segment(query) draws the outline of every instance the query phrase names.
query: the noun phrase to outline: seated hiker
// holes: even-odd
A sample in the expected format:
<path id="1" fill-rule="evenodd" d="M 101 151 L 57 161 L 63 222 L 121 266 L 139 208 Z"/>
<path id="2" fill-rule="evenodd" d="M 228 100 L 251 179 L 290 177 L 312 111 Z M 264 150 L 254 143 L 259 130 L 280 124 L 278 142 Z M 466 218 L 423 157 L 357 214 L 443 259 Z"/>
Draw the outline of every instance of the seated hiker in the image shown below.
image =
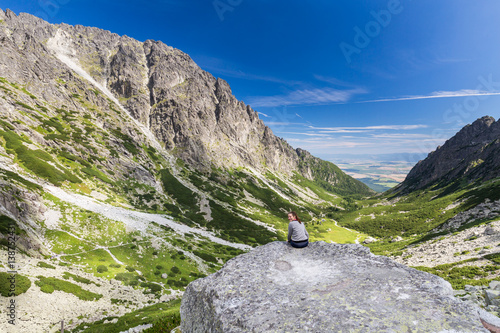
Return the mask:
<path id="1" fill-rule="evenodd" d="M 296 248 L 302 248 L 308 246 L 308 240 L 309 236 L 307 231 L 304 225 L 299 218 L 296 213 L 292 211 L 292 212 L 288 213 L 288 218 L 290 222 L 288 228 L 288 241 L 290 245 Z"/>

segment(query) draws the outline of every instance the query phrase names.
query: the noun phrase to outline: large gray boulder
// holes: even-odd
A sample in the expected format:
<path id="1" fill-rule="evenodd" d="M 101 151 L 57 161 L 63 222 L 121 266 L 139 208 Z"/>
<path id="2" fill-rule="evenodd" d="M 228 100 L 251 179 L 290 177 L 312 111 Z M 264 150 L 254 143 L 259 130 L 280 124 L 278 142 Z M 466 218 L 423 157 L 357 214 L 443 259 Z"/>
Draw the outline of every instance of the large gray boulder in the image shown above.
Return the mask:
<path id="1" fill-rule="evenodd" d="M 498 318 L 490 316 L 479 308 L 454 298 L 450 284 L 439 277 L 401 265 L 386 257 L 371 254 L 368 248 L 358 245 L 344 245 L 316 242 L 303 249 L 295 249 L 282 242 L 272 242 L 232 259 L 217 273 L 191 283 L 184 294 L 181 306 L 181 329 L 183 333 L 204 332 L 420 332 L 489 332 L 482 323 L 491 328 L 498 325 Z"/>

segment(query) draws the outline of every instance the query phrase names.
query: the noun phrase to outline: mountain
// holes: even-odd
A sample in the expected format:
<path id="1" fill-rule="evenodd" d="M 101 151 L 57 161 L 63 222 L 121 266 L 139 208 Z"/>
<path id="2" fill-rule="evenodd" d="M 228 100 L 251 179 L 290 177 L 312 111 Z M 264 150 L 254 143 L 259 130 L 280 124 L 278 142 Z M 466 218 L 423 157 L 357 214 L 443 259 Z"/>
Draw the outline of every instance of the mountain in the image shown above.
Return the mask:
<path id="1" fill-rule="evenodd" d="M 399 188 L 404 192 L 408 192 L 429 187 L 433 185 L 446 185 L 458 180 L 463 180 L 467 183 L 478 181 L 486 181 L 500 177 L 500 121 L 495 121 L 494 117 L 484 116 L 461 129 L 458 133 L 432 152 L 426 158 L 415 165 Z"/>
<path id="2" fill-rule="evenodd" d="M 300 152 L 278 137 L 259 119 L 257 112 L 234 97 L 228 84 L 223 79 L 217 79 L 197 66 L 188 55 L 163 43 L 150 40 L 140 42 L 126 36 L 119 36 L 108 31 L 80 26 L 52 25 L 28 14 L 22 14 L 18 17 L 6 10 L 3 20 L 2 64 L 11 64 L 3 68 L 4 77 L 12 82 L 25 83 L 32 94 L 43 96 L 42 100 L 64 104 L 75 104 L 85 107 L 84 103 L 97 103 L 101 108 L 109 97 L 119 109 L 123 106 L 141 126 L 146 127 L 165 149 L 188 164 L 200 170 L 208 171 L 212 168 L 252 167 L 258 170 L 269 170 L 291 175 L 296 172 L 309 179 L 318 178 L 318 171 L 308 163 L 304 163 Z M 328 183 L 341 186 L 344 178 L 339 170 L 329 163 Z M 357 184 L 358 190 L 368 194 L 367 188 Z M 314 163 L 320 159 L 309 158 Z"/>
<path id="3" fill-rule="evenodd" d="M 9 306 L 9 268 L 17 270 L 17 325 L 21 331 L 50 331 L 60 328 L 61 319 L 72 329 L 80 332 L 93 322 L 125 331 L 134 323 L 138 325 L 154 321 L 167 310 L 178 313 L 178 298 L 190 282 L 217 271 L 226 261 L 258 245 L 286 239 L 286 213 L 293 209 L 308 224 L 311 240 L 360 241 L 365 235 L 338 226 L 324 215 L 325 210 L 342 212 L 356 199 L 373 194 L 366 185 L 346 175 L 332 163 L 323 161 L 275 136 L 253 109 L 234 97 L 228 83 L 200 69 L 187 54 L 159 42 L 150 40 L 143 42 L 95 28 L 51 24 L 28 14 L 0 10 L 0 185 L 0 253 L 0 305 Z M 9 266 L 7 252 L 13 247 L 16 263 Z M 9 331 L 9 323 L 1 322 L 0 331 Z"/>

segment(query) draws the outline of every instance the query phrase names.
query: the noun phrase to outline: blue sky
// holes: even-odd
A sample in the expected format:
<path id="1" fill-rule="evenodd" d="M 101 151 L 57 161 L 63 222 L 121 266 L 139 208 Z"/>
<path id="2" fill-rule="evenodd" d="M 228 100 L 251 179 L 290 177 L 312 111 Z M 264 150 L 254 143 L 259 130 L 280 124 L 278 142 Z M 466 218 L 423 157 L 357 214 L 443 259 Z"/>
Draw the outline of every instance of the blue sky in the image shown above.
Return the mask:
<path id="1" fill-rule="evenodd" d="M 228 81 L 237 98 L 252 106 L 275 134 L 286 139 L 292 146 L 303 148 L 324 159 L 333 159 L 336 154 L 370 154 L 411 153 L 422 157 L 452 136 L 463 126 L 484 115 L 500 118 L 500 2 L 495 0 L 472 1 L 458 0 L 327 1 L 217 0 L 90 1 L 72 0 L 0 0 L 0 8 L 37 15 L 51 22 L 94 26 L 143 41 L 147 39 L 160 40 L 187 53 L 204 69 Z"/>

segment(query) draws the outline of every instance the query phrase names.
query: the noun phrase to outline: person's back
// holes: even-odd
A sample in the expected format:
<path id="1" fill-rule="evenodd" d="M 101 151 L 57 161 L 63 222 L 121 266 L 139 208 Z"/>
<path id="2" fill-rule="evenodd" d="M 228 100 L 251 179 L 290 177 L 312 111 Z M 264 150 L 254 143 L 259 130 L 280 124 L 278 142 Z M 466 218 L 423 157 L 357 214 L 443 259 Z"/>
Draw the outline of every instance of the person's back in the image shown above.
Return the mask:
<path id="1" fill-rule="evenodd" d="M 306 247 L 308 244 L 308 240 L 309 236 L 306 230 L 304 224 L 300 220 L 295 212 L 291 212 L 287 215 L 290 222 L 288 228 L 288 241 L 291 246 L 298 248 Z"/>

